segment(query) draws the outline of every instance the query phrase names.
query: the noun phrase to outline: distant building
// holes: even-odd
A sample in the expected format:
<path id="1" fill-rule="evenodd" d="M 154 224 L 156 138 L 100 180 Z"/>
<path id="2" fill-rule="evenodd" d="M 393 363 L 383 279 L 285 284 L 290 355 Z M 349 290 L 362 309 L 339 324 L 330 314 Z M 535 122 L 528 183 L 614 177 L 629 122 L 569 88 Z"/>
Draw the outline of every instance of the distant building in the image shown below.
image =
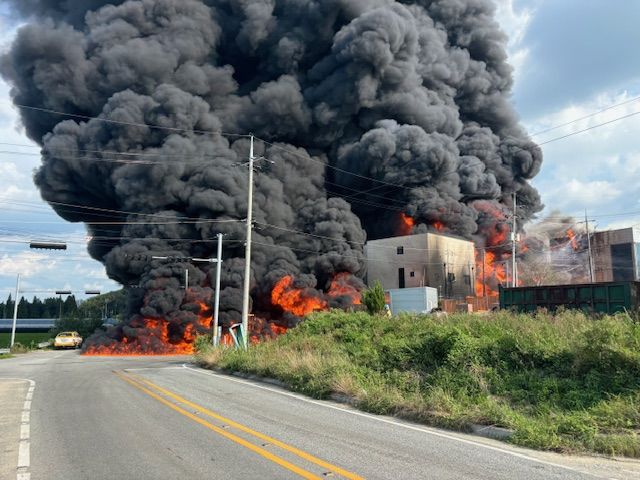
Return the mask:
<path id="1" fill-rule="evenodd" d="M 474 294 L 475 274 L 475 248 L 473 242 L 454 236 L 437 233 L 420 234 L 369 241 L 365 248 L 367 260 L 367 283 L 370 287 L 378 279 L 385 290 L 421 287 L 426 286 L 436 288 L 442 298 L 462 298 Z"/>
<path id="2" fill-rule="evenodd" d="M 597 232 L 592 235 L 592 246 L 595 280 L 597 282 L 640 280 L 640 228 L 626 228 L 624 229 Z"/>

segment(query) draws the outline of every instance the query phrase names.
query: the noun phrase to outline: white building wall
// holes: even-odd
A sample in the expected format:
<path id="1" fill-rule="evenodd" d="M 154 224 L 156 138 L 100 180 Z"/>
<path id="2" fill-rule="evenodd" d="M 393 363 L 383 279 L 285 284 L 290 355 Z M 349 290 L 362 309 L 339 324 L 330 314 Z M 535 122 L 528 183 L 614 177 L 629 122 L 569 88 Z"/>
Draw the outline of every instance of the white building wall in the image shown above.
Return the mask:
<path id="1" fill-rule="evenodd" d="M 402 288 L 399 269 L 404 269 L 404 288 L 412 288 L 426 286 L 437 288 L 442 296 L 461 298 L 473 294 L 475 270 L 475 251 L 473 242 L 441 234 L 428 233 L 370 241 L 366 245 L 365 251 L 367 258 L 367 282 L 370 287 L 376 280 L 380 281 L 385 290 Z M 446 284 L 447 274 L 452 274 L 455 278 L 454 282 Z"/>

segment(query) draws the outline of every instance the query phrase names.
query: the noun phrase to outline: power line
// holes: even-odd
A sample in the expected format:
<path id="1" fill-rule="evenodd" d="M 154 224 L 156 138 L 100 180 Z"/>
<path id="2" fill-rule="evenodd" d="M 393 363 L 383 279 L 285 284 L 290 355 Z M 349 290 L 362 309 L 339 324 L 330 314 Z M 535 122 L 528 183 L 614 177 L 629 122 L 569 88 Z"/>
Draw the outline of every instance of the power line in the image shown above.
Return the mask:
<path id="1" fill-rule="evenodd" d="M 562 124 L 544 129 L 535 133 L 530 134 L 530 136 L 536 136 L 553 131 L 577 122 L 590 118 L 599 114 L 623 105 L 634 102 L 640 100 L 640 96 L 615 104 L 598 111 L 582 117 L 566 122 Z"/>
<path id="2" fill-rule="evenodd" d="M 174 127 L 167 127 L 155 125 L 142 124 L 133 122 L 125 122 L 77 114 L 73 114 L 45 108 L 37 107 L 16 103 L 15 106 L 19 107 L 47 113 L 91 120 L 101 121 L 111 123 L 148 128 L 156 128 L 164 130 L 213 135 L 231 136 L 241 138 L 248 138 L 252 135 L 231 133 L 225 132 L 215 132 L 191 129 L 185 129 Z M 257 137 L 255 138 L 272 147 L 286 152 L 304 159 L 309 160 L 342 173 L 364 179 L 376 182 L 380 184 L 398 188 L 410 189 L 415 188 L 382 180 L 352 172 L 315 159 L 310 155 L 302 155 L 296 151 L 280 146 Z M 538 147 L 598 128 L 629 117 L 640 114 L 640 112 L 636 112 L 594 126 L 537 144 Z M 530 151 L 530 149 L 515 146 L 515 148 L 525 151 Z M 459 172 L 449 172 L 449 174 L 456 174 Z"/>
<path id="3" fill-rule="evenodd" d="M 635 116 L 640 114 L 640 111 L 632 113 L 611 120 L 574 132 L 543 142 L 537 144 L 538 146 L 542 146 L 573 136 L 604 126 L 617 122 L 621 120 Z"/>
<path id="4" fill-rule="evenodd" d="M 112 124 L 122 125 L 163 130 L 175 132 L 190 133 L 210 135 L 217 135 L 242 138 L 249 138 L 251 135 L 233 133 L 218 131 L 211 131 L 192 129 L 187 129 L 176 127 L 170 127 L 151 124 L 146 124 L 114 120 L 105 118 L 64 112 L 56 110 L 17 103 L 13 103 L 14 106 L 21 108 L 57 115 L 64 116 L 86 120 L 94 120 Z M 4 101 L 3 103 L 12 103 Z"/>
<path id="5" fill-rule="evenodd" d="M 181 220 L 199 223 L 227 223 L 240 222 L 244 220 L 229 219 L 225 220 L 221 220 L 205 219 L 193 217 L 183 217 L 158 214 L 134 212 L 96 207 L 91 206 L 67 203 L 52 201 L 44 199 L 48 203 L 54 205 L 74 208 L 78 208 L 92 211 L 113 213 L 127 215 L 134 215 L 168 219 L 173 220 Z M 11 203 L 11 200 L 4 200 L 0 196 L 0 202 L 4 202 Z M 83 222 L 91 224 L 95 222 Z M 136 224 L 136 222 L 126 222 L 129 223 Z M 19 202 L 12 202 L 15 204 L 19 204 Z M 26 204 L 28 202 L 22 202 Z"/>

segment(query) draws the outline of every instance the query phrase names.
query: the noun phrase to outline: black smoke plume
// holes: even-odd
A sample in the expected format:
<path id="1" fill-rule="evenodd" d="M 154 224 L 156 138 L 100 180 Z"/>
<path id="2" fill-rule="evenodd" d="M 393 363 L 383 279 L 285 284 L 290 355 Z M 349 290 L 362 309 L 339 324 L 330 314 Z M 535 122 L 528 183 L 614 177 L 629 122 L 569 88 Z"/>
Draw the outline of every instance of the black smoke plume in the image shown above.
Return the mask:
<path id="1" fill-rule="evenodd" d="M 318 290 L 326 290 L 336 273 L 364 277 L 363 244 L 366 239 L 397 235 L 403 213 L 414 218 L 418 231 L 440 221 L 449 232 L 471 238 L 492 220 L 473 207 L 478 200 L 507 206 L 514 191 L 520 196 L 519 217 L 526 220 L 542 209 L 538 193 L 527 183 L 541 168 L 541 152 L 524 132 L 509 101 L 513 72 L 507 61 L 504 36 L 494 18 L 494 6 L 490 0 L 174 0 L 84 1 L 9 0 L 28 19 L 2 60 L 2 75 L 11 84 L 14 103 L 77 115 L 66 116 L 20 107 L 20 114 L 28 136 L 42 145 L 42 164 L 34 178 L 43 196 L 66 221 L 86 223 L 92 238 L 89 253 L 104 264 L 109 276 L 124 285 L 142 285 L 142 292 L 131 294 L 131 314 L 170 318 L 178 330 L 195 315 L 192 294 L 179 287 L 186 267 L 201 297 L 209 300 L 214 269 L 150 260 L 150 256 L 214 257 L 216 232 L 226 233 L 221 322 L 228 324 L 240 318 L 246 202 L 248 138 L 234 135 L 257 135 L 256 153 L 270 160 L 256 174 L 255 207 L 256 231 L 252 272 L 254 310 L 269 311 L 271 287 L 286 274 L 309 275 Z M 128 223 L 124 225 L 104 225 L 107 221 Z"/>

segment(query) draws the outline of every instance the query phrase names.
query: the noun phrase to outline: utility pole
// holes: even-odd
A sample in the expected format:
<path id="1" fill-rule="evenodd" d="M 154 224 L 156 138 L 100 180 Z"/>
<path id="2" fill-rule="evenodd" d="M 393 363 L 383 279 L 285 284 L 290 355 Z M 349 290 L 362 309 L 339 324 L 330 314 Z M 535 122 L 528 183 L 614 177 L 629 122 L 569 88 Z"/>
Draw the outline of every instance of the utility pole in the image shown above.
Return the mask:
<path id="1" fill-rule="evenodd" d="M 71 295 L 73 292 L 69 290 L 59 290 L 55 291 L 55 294 L 59 295 L 59 321 L 61 321 L 62 317 L 62 310 L 63 304 L 62 299 L 62 295 Z"/>
<path id="2" fill-rule="evenodd" d="M 470 296 L 476 297 L 474 296 L 476 295 L 475 288 L 475 282 L 474 269 L 473 265 L 470 263 L 468 264 L 469 272 L 469 280 Z"/>
<path id="3" fill-rule="evenodd" d="M 515 191 L 513 194 L 513 210 L 512 233 L 512 286 L 513 288 L 517 287 L 517 267 L 516 258 L 517 236 L 517 194 Z"/>
<path id="4" fill-rule="evenodd" d="M 185 269 L 185 290 L 188 290 L 189 286 L 189 273 L 188 269 L 189 268 Z"/>
<path id="5" fill-rule="evenodd" d="M 15 338 L 17 318 L 18 306 L 20 299 L 19 300 L 20 277 L 19 272 L 17 276 L 16 291 L 16 297 L 14 303 L 14 310 L 13 315 L 12 330 L 10 344 L 10 348 L 12 348 L 15 342 Z"/>
<path id="6" fill-rule="evenodd" d="M 508 283 L 510 275 L 509 266 L 509 262 L 508 260 L 500 263 L 504 263 L 506 272 L 506 279 L 505 283 L 508 287 Z"/>
<path id="7" fill-rule="evenodd" d="M 250 280 L 251 268 L 251 253 L 252 231 L 252 214 L 253 192 L 254 154 L 254 136 L 251 135 L 249 162 L 248 197 L 246 227 L 245 269 L 242 310 L 242 339 L 245 350 L 248 345 L 248 329 L 249 307 Z"/>
<path id="8" fill-rule="evenodd" d="M 594 277 L 594 267 L 590 237 L 589 223 L 587 211 L 585 208 L 585 219 L 586 231 L 588 246 L 588 256 L 589 266 L 590 280 L 593 284 L 595 280 Z"/>
<path id="9" fill-rule="evenodd" d="M 482 287 L 483 297 L 486 297 L 486 283 L 485 268 L 486 262 L 485 258 L 486 250 L 483 246 L 482 253 Z"/>
<path id="10" fill-rule="evenodd" d="M 216 277 L 216 286 L 215 295 L 214 310 L 213 333 L 212 337 L 213 345 L 217 346 L 219 342 L 218 334 L 219 314 L 220 287 L 221 281 L 222 252 L 223 234 L 218 232 L 217 239 L 218 237 L 217 254 Z"/>

